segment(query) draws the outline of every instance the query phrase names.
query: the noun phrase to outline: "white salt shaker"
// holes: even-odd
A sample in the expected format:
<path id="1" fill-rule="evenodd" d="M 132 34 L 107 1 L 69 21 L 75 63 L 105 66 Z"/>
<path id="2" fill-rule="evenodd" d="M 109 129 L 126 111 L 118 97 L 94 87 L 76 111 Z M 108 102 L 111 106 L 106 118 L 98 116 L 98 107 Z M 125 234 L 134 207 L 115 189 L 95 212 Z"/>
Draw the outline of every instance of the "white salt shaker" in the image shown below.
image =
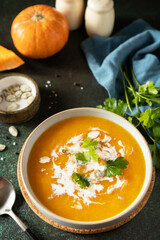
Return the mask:
<path id="1" fill-rule="evenodd" d="M 114 25 L 115 18 L 114 5 L 113 0 L 88 0 L 87 7 L 85 13 L 85 25 L 86 31 L 89 36 L 94 35 L 98 35 L 106 37 L 110 36 L 112 32 Z"/>
<path id="2" fill-rule="evenodd" d="M 55 6 L 57 10 L 61 12 L 66 18 L 68 22 L 70 31 L 71 30 L 75 30 L 80 27 L 81 24 L 83 19 L 84 7 L 84 0 L 56 0 Z"/>

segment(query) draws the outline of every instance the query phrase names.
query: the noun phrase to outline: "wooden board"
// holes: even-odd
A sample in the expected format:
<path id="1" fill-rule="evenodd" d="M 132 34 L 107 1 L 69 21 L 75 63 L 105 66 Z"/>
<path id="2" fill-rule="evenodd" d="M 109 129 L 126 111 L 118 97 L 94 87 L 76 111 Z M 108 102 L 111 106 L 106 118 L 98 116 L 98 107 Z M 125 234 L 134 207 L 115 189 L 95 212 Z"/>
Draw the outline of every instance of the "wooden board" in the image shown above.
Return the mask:
<path id="1" fill-rule="evenodd" d="M 48 218 L 38 210 L 30 199 L 24 187 L 21 176 L 20 172 L 20 168 L 21 154 L 20 154 L 18 162 L 17 172 L 19 185 L 23 196 L 25 200 L 30 207 L 33 211 L 36 214 L 42 219 L 54 227 L 58 228 L 62 230 L 74 233 L 85 234 L 94 234 L 98 233 L 105 232 L 115 229 L 123 225 L 128 222 L 138 214 L 145 205 L 147 202 L 153 189 L 154 184 L 155 180 L 155 168 L 153 168 L 152 178 L 150 186 L 144 198 L 140 204 L 138 206 L 128 217 L 117 223 L 110 226 L 105 227 L 97 229 L 78 229 L 67 227 L 55 222 L 52 220 Z"/>

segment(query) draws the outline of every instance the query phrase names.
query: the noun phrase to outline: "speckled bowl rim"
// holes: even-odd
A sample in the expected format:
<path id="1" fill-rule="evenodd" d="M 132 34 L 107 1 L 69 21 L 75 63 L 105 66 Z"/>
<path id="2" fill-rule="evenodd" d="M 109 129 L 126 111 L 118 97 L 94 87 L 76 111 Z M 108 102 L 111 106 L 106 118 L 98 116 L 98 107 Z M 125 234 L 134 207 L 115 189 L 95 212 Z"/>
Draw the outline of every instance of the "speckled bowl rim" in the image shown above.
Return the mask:
<path id="1" fill-rule="evenodd" d="M 47 217 L 56 222 L 68 227 L 82 229 L 99 228 L 111 225 L 121 221 L 134 211 L 143 199 L 149 188 L 151 182 L 152 176 L 152 159 L 148 144 L 145 139 L 139 131 L 128 121 L 122 117 L 114 113 L 105 110 L 94 108 L 89 108 L 85 107 L 83 108 L 75 108 L 66 110 L 58 113 L 48 118 L 41 123 L 34 129 L 26 140 L 23 146 L 21 153 L 20 172 L 23 184 L 31 200 L 40 212 L 41 212 Z M 63 118 L 65 119 L 74 117 L 79 116 L 95 116 L 104 118 L 109 120 L 117 124 L 119 124 L 115 121 L 110 119 L 109 116 L 113 119 L 117 119 L 124 124 L 124 126 L 120 125 L 126 130 L 125 126 L 128 125 L 133 132 L 137 138 L 132 134 L 130 131 L 130 133 L 135 139 L 138 143 L 137 137 L 139 139 L 142 141 L 140 146 L 145 158 L 145 164 L 147 161 L 145 154 L 148 158 L 148 162 L 146 165 L 146 174 L 148 173 L 148 177 L 146 176 L 141 190 L 137 197 L 128 207 L 118 214 L 110 218 L 98 221 L 78 221 L 65 218 L 58 215 L 52 212 L 40 202 L 36 196 L 33 192 L 29 183 L 29 187 L 28 188 L 23 171 L 23 157 L 25 153 L 26 146 L 29 144 L 30 140 L 35 133 L 45 124 L 53 118 L 54 118 L 67 113 L 71 113 L 70 117 Z M 94 114 L 90 115 L 88 114 L 90 111 L 104 114 L 104 117 Z M 46 131 L 49 127 L 62 120 L 57 121 L 53 124 L 48 126 L 45 130 Z M 25 169 L 26 175 L 28 181 L 27 169 Z M 78 115 L 74 115 L 74 111 L 75 112 L 79 113 Z M 85 114 L 80 113 L 81 111 L 85 111 Z M 142 149 L 142 145 L 144 145 L 144 150 Z M 43 130 L 38 137 L 44 132 Z M 36 138 L 34 142 L 38 139 Z"/>
<path id="2" fill-rule="evenodd" d="M 35 103 L 35 101 L 36 103 L 39 97 L 39 89 L 37 84 L 34 79 L 27 75 L 28 74 L 14 73 L 7 73 L 0 76 L 0 82 L 1 80 L 1 79 L 12 76 L 20 76 L 25 78 L 31 81 L 33 84 L 35 88 L 36 94 L 34 99 L 32 103 L 25 107 L 19 110 L 15 111 L 8 111 L 0 110 L 0 114 L 5 116 L 6 115 L 13 115 L 21 113 L 23 113 L 30 110 Z"/>

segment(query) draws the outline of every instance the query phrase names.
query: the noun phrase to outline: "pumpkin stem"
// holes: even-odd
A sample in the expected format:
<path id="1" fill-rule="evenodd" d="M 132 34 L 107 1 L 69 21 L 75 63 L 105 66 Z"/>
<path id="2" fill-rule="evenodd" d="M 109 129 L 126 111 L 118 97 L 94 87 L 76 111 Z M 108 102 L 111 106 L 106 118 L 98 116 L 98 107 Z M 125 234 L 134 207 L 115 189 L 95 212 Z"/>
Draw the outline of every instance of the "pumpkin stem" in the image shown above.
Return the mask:
<path id="1" fill-rule="evenodd" d="M 44 17 L 42 14 L 43 13 L 37 12 L 32 16 L 32 20 L 37 22 L 42 20 Z"/>

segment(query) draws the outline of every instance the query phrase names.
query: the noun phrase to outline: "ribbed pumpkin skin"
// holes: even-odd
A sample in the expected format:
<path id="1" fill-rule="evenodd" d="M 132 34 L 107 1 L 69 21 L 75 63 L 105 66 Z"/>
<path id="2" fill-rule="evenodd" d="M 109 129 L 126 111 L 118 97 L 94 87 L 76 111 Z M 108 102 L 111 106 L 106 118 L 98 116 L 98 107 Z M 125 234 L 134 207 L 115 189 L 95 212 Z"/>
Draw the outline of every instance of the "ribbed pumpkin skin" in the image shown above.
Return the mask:
<path id="1" fill-rule="evenodd" d="M 13 42 L 18 51 L 25 56 L 30 58 L 37 59 L 41 59 L 49 57 L 55 54 L 61 50 L 67 42 L 69 34 L 69 29 L 67 21 L 63 15 L 54 8 L 50 6 L 46 5 L 35 5 L 27 8 L 22 11 L 17 15 L 12 24 L 11 29 L 11 34 Z"/>

